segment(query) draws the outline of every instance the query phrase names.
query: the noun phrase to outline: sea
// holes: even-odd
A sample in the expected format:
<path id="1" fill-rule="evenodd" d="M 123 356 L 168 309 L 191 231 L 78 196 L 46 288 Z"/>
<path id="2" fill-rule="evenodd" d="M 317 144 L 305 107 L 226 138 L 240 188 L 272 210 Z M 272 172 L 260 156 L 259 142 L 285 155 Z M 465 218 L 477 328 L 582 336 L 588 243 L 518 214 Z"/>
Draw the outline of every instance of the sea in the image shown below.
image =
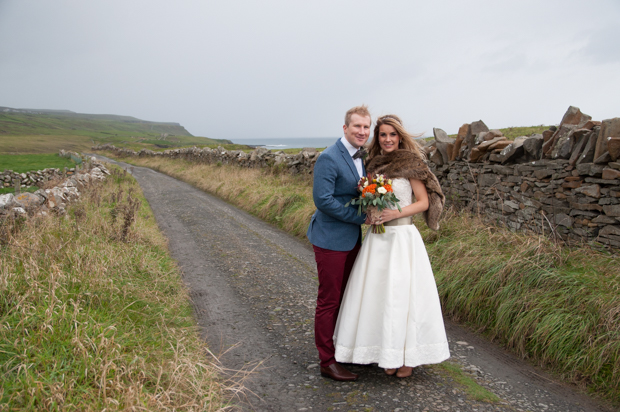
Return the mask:
<path id="1" fill-rule="evenodd" d="M 254 147 L 264 147 L 268 149 L 282 150 L 283 149 L 292 149 L 308 147 L 315 148 L 324 148 L 333 144 L 340 138 L 338 137 L 311 137 L 307 138 L 260 138 L 238 139 L 231 139 L 233 143 L 248 145 Z"/>

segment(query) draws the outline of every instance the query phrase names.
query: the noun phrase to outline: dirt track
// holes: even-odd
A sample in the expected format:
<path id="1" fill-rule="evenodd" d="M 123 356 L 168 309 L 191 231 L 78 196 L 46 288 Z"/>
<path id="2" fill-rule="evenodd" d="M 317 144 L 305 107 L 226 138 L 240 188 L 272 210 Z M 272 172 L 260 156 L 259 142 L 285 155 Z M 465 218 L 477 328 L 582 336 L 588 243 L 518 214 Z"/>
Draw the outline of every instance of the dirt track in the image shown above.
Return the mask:
<path id="1" fill-rule="evenodd" d="M 244 410 L 269 411 L 527 411 L 609 411 L 613 409 L 598 405 L 572 388 L 555 382 L 545 374 L 481 338 L 450 322 L 446 322 L 453 362 L 460 364 L 482 385 L 500 397 L 501 403 L 491 404 L 473 400 L 439 367 L 422 366 L 415 369 L 413 377 L 402 380 L 387 376 L 376 366 L 349 365 L 351 370 L 361 375 L 355 383 L 341 383 L 321 378 L 318 367 L 318 355 L 313 342 L 313 319 L 317 285 L 314 255 L 309 245 L 216 198 L 177 180 L 151 170 L 119 163 L 134 175 L 140 184 L 162 230 L 169 240 L 172 256 L 178 261 L 195 305 L 197 319 L 212 352 L 219 355 L 224 366 L 231 369 L 253 370 L 245 384 L 252 393 L 237 401 Z"/>

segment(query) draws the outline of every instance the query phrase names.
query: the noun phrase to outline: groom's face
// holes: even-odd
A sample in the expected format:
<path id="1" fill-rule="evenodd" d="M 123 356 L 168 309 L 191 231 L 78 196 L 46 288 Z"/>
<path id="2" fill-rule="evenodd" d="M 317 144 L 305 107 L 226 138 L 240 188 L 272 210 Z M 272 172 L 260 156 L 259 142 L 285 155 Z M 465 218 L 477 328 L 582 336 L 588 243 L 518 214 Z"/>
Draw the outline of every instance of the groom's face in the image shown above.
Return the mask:
<path id="1" fill-rule="evenodd" d="M 344 134 L 346 139 L 353 147 L 358 148 L 362 147 L 367 141 L 370 134 L 371 118 L 366 116 L 361 116 L 357 114 L 352 114 L 348 127 L 347 125 L 343 125 Z"/>

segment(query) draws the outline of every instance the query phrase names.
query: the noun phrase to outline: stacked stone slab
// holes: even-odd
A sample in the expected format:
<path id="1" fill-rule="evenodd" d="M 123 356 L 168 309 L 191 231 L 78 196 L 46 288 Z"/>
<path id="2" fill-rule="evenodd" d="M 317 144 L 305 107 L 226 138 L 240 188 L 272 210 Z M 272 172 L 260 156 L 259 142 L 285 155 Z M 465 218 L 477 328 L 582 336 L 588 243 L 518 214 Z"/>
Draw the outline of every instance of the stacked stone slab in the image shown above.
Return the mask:
<path id="1" fill-rule="evenodd" d="M 462 125 L 455 139 L 450 138 L 440 129 L 434 129 L 435 140 L 425 147 L 432 168 L 439 179 L 449 204 L 475 212 L 491 221 L 502 223 L 515 230 L 527 230 L 549 234 L 568 241 L 596 241 L 615 248 L 620 248 L 620 161 L 620 117 L 596 122 L 571 105 L 558 126 L 554 126 L 540 135 L 523 136 L 509 142 L 498 130 L 489 130 L 482 121 Z"/>
<path id="2" fill-rule="evenodd" d="M 0 173 L 0 181 L 3 187 L 15 187 L 15 182 L 19 180 L 21 188 L 24 188 L 32 186 L 38 186 L 50 180 L 60 178 L 64 173 L 60 169 L 54 168 L 49 168 L 37 171 L 31 171 L 23 173 L 18 173 L 11 170 L 5 170 Z M 73 168 L 70 173 L 73 173 Z"/>
<path id="3" fill-rule="evenodd" d="M 498 130 L 491 130 L 480 120 L 461 126 L 456 137 L 451 139 L 442 129 L 434 128 L 435 140 L 425 148 L 430 160 L 437 165 L 441 166 L 451 161 L 462 160 L 472 163 L 484 162 L 504 164 L 522 163 L 536 160 L 549 159 L 568 160 L 571 167 L 584 163 L 606 164 L 620 159 L 620 118 L 616 118 L 593 122 L 591 116 L 582 113 L 579 108 L 570 106 L 558 126 L 553 126 L 543 133 L 517 137 L 511 142 Z"/>
<path id="4" fill-rule="evenodd" d="M 188 161 L 212 164 L 226 164 L 252 168 L 261 168 L 272 167 L 281 168 L 289 174 L 311 173 L 317 158 L 321 154 L 313 148 L 304 148 L 297 154 L 286 154 L 281 151 L 273 152 L 264 148 L 257 148 L 248 153 L 240 150 L 229 151 L 220 146 L 214 149 L 193 147 L 167 150 L 159 152 L 143 149 L 137 152 L 130 149 L 118 148 L 110 144 L 93 146 L 91 150 L 108 150 L 121 157 L 161 157 L 173 159 L 183 159 Z"/>
<path id="5" fill-rule="evenodd" d="M 59 175 L 64 177 L 64 180 L 50 189 L 40 189 L 33 193 L 7 194 L 0 195 L 0 218 L 4 218 L 8 216 L 27 216 L 36 214 L 43 215 L 47 215 L 50 211 L 62 216 L 65 212 L 67 203 L 77 200 L 80 195 L 80 190 L 92 182 L 103 180 L 106 176 L 110 174 L 106 167 L 93 158 L 87 163 L 88 167 L 72 175 Z"/>

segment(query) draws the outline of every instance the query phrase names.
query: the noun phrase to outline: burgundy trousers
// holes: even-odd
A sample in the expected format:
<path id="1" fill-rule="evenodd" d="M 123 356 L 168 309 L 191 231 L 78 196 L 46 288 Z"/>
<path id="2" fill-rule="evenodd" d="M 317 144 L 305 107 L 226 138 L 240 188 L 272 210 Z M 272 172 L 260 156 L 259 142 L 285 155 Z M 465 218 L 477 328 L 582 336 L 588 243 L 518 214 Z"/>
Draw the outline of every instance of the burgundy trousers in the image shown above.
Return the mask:
<path id="1" fill-rule="evenodd" d="M 315 318 L 315 342 L 318 350 L 321 368 L 337 362 L 334 357 L 335 351 L 333 340 L 333 336 L 340 306 L 348 279 L 355 260 L 362 244 L 358 242 L 351 251 L 334 251 L 314 246 L 315 258 L 317 265 L 319 285 Z"/>

